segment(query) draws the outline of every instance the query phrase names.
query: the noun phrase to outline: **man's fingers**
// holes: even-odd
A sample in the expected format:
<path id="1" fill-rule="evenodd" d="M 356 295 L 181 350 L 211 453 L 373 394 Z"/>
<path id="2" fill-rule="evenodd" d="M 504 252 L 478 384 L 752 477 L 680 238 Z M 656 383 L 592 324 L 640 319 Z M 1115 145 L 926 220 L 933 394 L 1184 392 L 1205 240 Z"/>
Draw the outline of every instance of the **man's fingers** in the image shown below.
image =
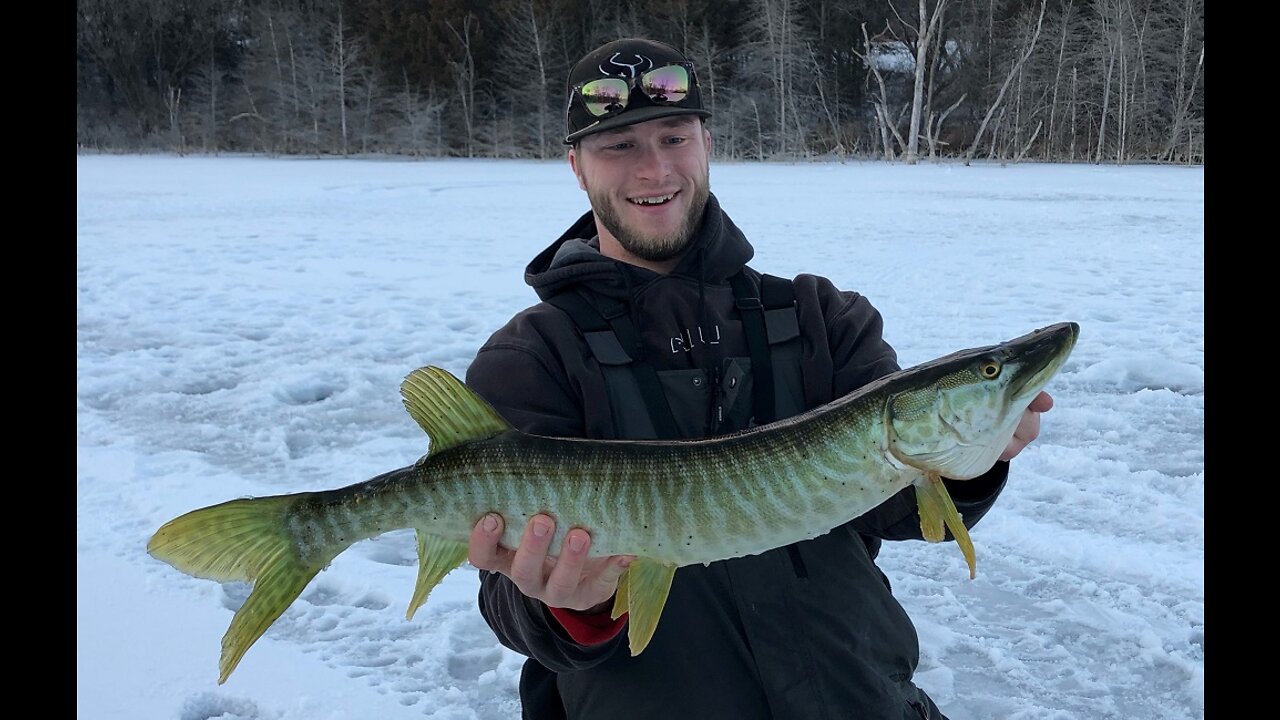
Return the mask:
<path id="1" fill-rule="evenodd" d="M 1009 444 L 999 458 L 1004 461 L 1008 461 L 1017 455 L 1032 441 L 1038 436 L 1039 428 L 1039 414 L 1028 410 L 1021 419 Z"/>
<path id="2" fill-rule="evenodd" d="M 545 591 L 544 602 L 553 607 L 569 607 L 580 610 L 572 605 L 580 604 L 579 587 L 582 582 L 582 573 L 591 541 L 589 534 L 584 530 L 574 528 L 567 533 L 554 566 L 547 578 Z M 596 603 L 593 599 L 588 606 Z"/>
<path id="3" fill-rule="evenodd" d="M 1045 391 L 1041 391 L 1031 402 L 1027 409 L 1033 412 L 1040 413 L 1050 411 L 1054 405 L 1053 397 Z"/>
<path id="4" fill-rule="evenodd" d="M 471 564 L 480 569 L 504 573 L 509 572 L 511 561 L 511 552 L 499 546 L 499 542 L 504 530 L 504 523 L 502 517 L 495 513 L 487 513 L 475 526 L 470 537 L 468 559 Z"/>
<path id="5" fill-rule="evenodd" d="M 555 523 L 549 516 L 539 514 L 534 516 L 527 525 L 519 547 L 516 551 L 508 575 L 523 593 L 531 597 L 541 597 L 544 586 L 547 552 L 555 533 Z"/>
<path id="6" fill-rule="evenodd" d="M 1028 411 L 1024 415 L 1020 421 L 1015 432 L 1015 438 L 1021 442 L 1024 447 L 1037 438 L 1040 430 L 1040 412 Z"/>
<path id="7" fill-rule="evenodd" d="M 1009 444 L 1001 455 L 999 459 L 1006 462 L 1017 455 L 1028 445 L 1038 437 L 1040 430 L 1040 414 L 1052 408 L 1053 404 L 1052 397 L 1047 393 L 1042 391 L 1032 401 L 1021 417 Z"/>
<path id="8" fill-rule="evenodd" d="M 612 595 L 616 590 L 620 577 L 634 560 L 634 556 L 614 556 L 609 558 L 593 581 L 597 591 L 607 597 Z"/>
<path id="9" fill-rule="evenodd" d="M 472 532 L 469 544 L 469 561 L 477 568 L 499 572 L 509 577 L 521 592 L 555 607 L 585 609 L 608 599 L 615 592 L 619 578 L 633 560 L 634 556 L 618 556 L 588 560 L 591 543 L 590 533 L 580 528 L 573 528 L 567 533 L 556 557 L 549 556 L 548 551 L 555 536 L 555 521 L 547 515 L 535 515 L 526 526 L 520 545 L 514 552 L 499 546 L 504 527 L 502 516 L 490 512 L 478 522 Z"/>

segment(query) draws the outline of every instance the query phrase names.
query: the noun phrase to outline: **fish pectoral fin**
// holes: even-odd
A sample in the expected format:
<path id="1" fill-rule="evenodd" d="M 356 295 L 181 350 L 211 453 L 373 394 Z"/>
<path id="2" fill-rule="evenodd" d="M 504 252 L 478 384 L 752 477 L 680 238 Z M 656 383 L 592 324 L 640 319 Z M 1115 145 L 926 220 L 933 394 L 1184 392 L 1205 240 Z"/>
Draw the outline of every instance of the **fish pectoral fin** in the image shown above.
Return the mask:
<path id="1" fill-rule="evenodd" d="M 629 569 L 623 572 L 619 579 L 614 601 L 610 616 L 612 620 L 616 620 L 628 612 L 628 606 L 629 600 L 628 587 Z"/>
<path id="2" fill-rule="evenodd" d="M 969 534 L 940 476 L 936 473 L 928 473 L 925 477 L 914 484 L 915 491 L 921 523 L 921 529 L 924 539 L 930 542 L 939 542 L 945 539 L 945 528 L 950 529 L 953 537 L 961 549 L 970 571 L 970 579 L 976 578 L 976 554 Z"/>
<path id="3" fill-rule="evenodd" d="M 487 402 L 450 373 L 438 367 L 429 366 L 412 371 L 401 384 L 401 395 L 407 411 L 430 437 L 430 447 L 428 455 L 473 441 L 490 438 L 513 427 Z"/>
<path id="4" fill-rule="evenodd" d="M 639 556 L 630 565 L 626 573 L 625 587 L 620 583 L 619 598 L 625 597 L 628 616 L 628 636 L 631 656 L 639 655 L 651 640 L 669 593 L 676 566 Z M 614 618 L 619 617 L 618 607 L 615 603 Z"/>
<path id="5" fill-rule="evenodd" d="M 418 545 L 419 569 L 414 592 L 406 613 L 406 619 L 411 619 L 417 610 L 426 600 L 432 589 L 451 571 L 462 564 L 468 558 L 468 544 L 442 538 L 418 529 L 417 533 Z"/>

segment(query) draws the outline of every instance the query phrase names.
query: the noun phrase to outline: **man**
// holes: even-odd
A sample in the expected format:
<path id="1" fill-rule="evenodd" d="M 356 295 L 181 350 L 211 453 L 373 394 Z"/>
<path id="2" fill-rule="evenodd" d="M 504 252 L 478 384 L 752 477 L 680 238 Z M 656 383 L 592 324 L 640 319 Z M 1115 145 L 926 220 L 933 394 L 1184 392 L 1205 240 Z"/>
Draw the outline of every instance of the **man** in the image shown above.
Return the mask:
<path id="1" fill-rule="evenodd" d="M 710 136 L 693 65 L 671 46 L 646 40 L 624 38 L 592 51 L 572 68 L 567 84 L 567 159 L 592 208 L 529 264 L 525 278 L 544 301 L 520 313 L 486 343 L 468 370 L 467 382 L 520 430 L 543 435 L 632 439 L 710 436 L 786 417 L 826 403 L 898 368 L 895 351 L 882 339 L 882 318 L 866 299 L 811 274 L 781 281 L 745 267 L 754 250 L 709 192 Z M 874 561 L 882 540 L 922 539 L 913 490 L 909 488 L 876 509 L 821 537 L 756 555 L 678 569 L 652 642 L 633 658 L 625 640 L 626 617 L 610 620 L 611 598 L 631 557 L 587 558 L 591 539 L 582 528 L 570 529 L 557 559 L 546 554 L 555 533 L 555 519 L 542 514 L 529 521 L 517 551 L 498 546 L 504 520 L 492 513 L 477 523 L 470 545 L 470 562 L 481 570 L 480 611 L 504 645 L 528 657 L 519 688 L 525 718 L 867 719 L 942 718 L 933 701 L 911 681 L 919 658 L 916 631 Z M 1053 404 L 1044 393 L 1031 404 L 1002 460 L 978 479 L 945 482 L 967 525 L 977 523 L 1003 488 L 1010 459 L 1039 433 L 1038 415 Z"/>

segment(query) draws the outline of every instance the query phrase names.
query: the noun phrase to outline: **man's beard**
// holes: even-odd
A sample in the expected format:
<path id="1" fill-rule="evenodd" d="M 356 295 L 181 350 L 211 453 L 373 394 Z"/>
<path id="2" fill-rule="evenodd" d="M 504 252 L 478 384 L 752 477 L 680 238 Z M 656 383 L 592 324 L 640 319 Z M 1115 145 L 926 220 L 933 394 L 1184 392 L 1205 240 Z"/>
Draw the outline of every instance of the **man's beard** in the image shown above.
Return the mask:
<path id="1" fill-rule="evenodd" d="M 709 194 L 708 177 L 705 173 L 701 182 L 696 185 L 692 201 L 675 235 L 644 235 L 626 226 L 605 193 L 598 193 L 588 187 L 588 195 L 597 218 L 618 241 L 622 248 L 633 255 L 649 262 L 661 262 L 675 258 L 685 251 L 700 225 Z"/>

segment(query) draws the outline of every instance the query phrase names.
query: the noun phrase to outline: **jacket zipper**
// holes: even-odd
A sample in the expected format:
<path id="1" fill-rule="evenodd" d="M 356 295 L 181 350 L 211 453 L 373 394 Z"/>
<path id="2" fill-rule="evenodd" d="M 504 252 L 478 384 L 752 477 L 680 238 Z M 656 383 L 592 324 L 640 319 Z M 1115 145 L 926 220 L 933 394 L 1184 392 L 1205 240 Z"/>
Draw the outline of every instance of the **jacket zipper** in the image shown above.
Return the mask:
<path id="1" fill-rule="evenodd" d="M 720 388 L 721 380 L 720 369 L 718 365 L 712 365 L 710 376 L 710 386 L 709 390 L 711 403 L 712 405 L 710 414 L 708 435 L 713 435 L 718 433 L 723 421 L 723 404 L 720 395 Z"/>

